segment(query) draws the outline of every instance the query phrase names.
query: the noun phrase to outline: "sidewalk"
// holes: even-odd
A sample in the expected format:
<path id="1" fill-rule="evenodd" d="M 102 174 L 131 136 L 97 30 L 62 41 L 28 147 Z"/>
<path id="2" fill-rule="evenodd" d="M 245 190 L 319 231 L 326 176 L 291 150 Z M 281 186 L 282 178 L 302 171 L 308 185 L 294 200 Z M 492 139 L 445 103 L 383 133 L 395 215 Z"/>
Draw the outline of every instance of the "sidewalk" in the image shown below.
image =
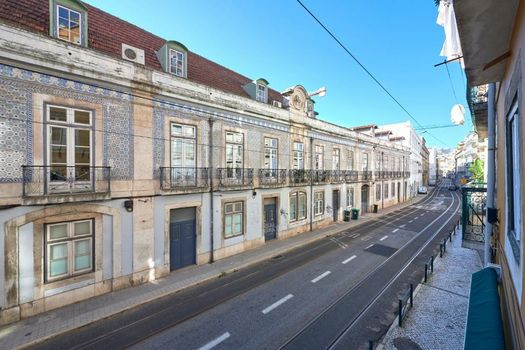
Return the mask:
<path id="1" fill-rule="evenodd" d="M 434 271 L 426 284 L 422 283 L 416 288 L 413 303 L 413 308 L 409 310 L 403 322 L 403 328 L 398 327 L 397 318 L 378 346 L 377 350 L 394 350 L 445 349 L 450 350 L 463 349 L 467 315 L 471 275 L 483 267 L 478 253 L 474 250 L 461 247 L 461 232 L 457 231 L 455 236 L 452 236 L 452 244 L 448 243 L 446 252 L 442 258 L 435 258 Z"/>
<path id="2" fill-rule="evenodd" d="M 306 233 L 284 240 L 271 241 L 261 247 L 219 260 L 214 263 L 188 267 L 172 273 L 164 278 L 137 286 L 113 292 L 40 314 L 0 328 L 0 349 L 14 349 L 27 346 L 103 319 L 148 302 L 217 277 L 224 274 L 255 264 L 304 245 L 375 219 L 424 199 L 427 196 L 419 196 L 400 205 L 396 205 L 383 210 L 377 214 L 366 214 L 356 221 L 336 223 L 325 228 Z"/>

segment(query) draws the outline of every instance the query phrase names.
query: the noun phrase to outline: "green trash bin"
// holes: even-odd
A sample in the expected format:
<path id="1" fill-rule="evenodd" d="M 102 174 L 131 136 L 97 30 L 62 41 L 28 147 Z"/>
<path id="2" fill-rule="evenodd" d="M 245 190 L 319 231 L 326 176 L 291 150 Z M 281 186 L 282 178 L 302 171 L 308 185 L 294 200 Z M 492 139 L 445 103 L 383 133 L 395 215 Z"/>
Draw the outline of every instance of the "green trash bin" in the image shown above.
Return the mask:
<path id="1" fill-rule="evenodd" d="M 378 213 L 378 206 L 379 205 L 375 204 L 373 206 L 373 213 Z"/>
<path id="2" fill-rule="evenodd" d="M 358 220 L 359 213 L 359 209 L 355 208 L 354 208 L 351 210 L 352 214 L 352 220 Z"/>
<path id="3" fill-rule="evenodd" d="M 351 211 L 349 210 L 344 210 L 344 220 L 345 222 L 349 222 L 351 217 Z"/>

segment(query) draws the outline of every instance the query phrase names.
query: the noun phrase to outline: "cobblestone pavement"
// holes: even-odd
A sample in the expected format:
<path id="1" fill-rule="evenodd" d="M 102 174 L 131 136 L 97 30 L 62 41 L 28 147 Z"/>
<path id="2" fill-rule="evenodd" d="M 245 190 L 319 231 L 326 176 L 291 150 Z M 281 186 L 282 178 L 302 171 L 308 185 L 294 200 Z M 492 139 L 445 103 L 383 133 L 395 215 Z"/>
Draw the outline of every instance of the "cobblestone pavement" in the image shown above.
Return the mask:
<path id="1" fill-rule="evenodd" d="M 376 349 L 389 350 L 418 350 L 445 349 L 450 350 L 463 349 L 471 275 L 483 267 L 477 251 L 461 247 L 461 236 L 459 232 L 452 239 L 452 244 L 448 243 L 446 252 L 443 258 L 436 258 L 434 265 L 434 271 L 427 283 L 421 283 L 417 289 L 414 298 L 414 305 L 403 321 L 403 328 L 398 327 L 397 319 Z"/>

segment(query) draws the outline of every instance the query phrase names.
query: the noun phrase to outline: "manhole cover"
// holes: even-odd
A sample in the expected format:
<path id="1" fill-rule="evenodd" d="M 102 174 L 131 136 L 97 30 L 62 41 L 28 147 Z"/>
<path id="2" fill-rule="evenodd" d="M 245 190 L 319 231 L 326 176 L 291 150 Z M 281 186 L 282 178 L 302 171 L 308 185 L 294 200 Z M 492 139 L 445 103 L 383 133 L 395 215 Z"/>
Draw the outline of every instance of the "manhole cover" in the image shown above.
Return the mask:
<path id="1" fill-rule="evenodd" d="M 398 337 L 393 340 L 393 343 L 395 347 L 399 350 L 422 350 L 422 348 L 416 343 L 410 339 L 405 337 Z"/>
<path id="2" fill-rule="evenodd" d="M 387 246 L 379 244 L 375 244 L 370 247 L 364 250 L 366 251 L 375 254 L 383 256 L 388 257 L 395 253 L 398 249 Z"/>

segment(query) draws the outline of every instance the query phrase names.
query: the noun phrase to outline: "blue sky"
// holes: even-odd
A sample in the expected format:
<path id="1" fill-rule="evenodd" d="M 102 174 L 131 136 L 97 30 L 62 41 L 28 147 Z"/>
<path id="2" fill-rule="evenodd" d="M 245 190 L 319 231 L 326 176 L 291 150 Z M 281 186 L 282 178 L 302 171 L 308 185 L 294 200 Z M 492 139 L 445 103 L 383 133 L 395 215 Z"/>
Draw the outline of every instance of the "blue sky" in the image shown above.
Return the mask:
<path id="1" fill-rule="evenodd" d="M 309 92 L 326 85 L 328 95 L 316 98 L 316 108 L 321 119 L 345 126 L 352 126 L 373 123 L 380 124 L 407 121 L 408 117 L 322 29 L 295 0 L 279 0 L 257 1 L 227 0 L 158 1 L 86 0 L 91 4 L 162 37 L 182 42 L 192 51 L 253 79 L 263 77 L 269 81 L 271 87 L 279 91 L 296 84 L 302 84 Z M 421 124 L 426 126 L 450 124 L 450 109 L 456 103 L 445 67 L 432 66 L 444 59 L 439 54 L 444 38 L 443 29 L 435 24 L 437 9 L 432 0 L 405 1 L 370 0 L 366 1 L 304 0 L 305 4 L 390 91 Z M 452 147 L 466 135 L 472 126 L 465 99 L 465 82 L 458 63 L 448 65 L 459 102 L 467 109 L 465 126 L 429 130 L 440 142 L 431 136 L 424 136 L 430 146 L 444 147 L 443 143 Z"/>

